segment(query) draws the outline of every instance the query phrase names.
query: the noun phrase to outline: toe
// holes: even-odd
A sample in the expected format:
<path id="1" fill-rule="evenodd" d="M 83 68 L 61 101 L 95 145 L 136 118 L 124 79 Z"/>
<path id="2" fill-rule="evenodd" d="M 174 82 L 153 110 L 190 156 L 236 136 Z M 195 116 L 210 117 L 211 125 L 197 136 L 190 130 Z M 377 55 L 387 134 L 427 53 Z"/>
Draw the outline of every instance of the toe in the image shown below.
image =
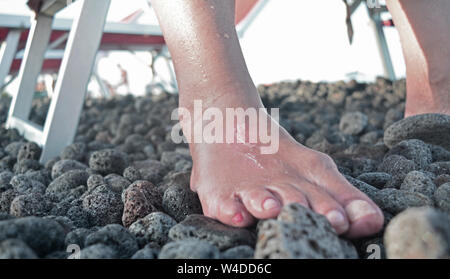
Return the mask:
<path id="1" fill-rule="evenodd" d="M 255 219 L 239 199 L 232 198 L 227 200 L 221 201 L 217 214 L 217 219 L 223 223 L 231 226 L 238 227 L 247 227 L 255 223 Z"/>
<path id="2" fill-rule="evenodd" d="M 382 212 L 374 202 L 363 193 L 354 187 L 340 174 L 336 174 L 331 183 L 326 184 L 325 188 L 328 193 L 343 206 L 350 222 L 350 227 L 346 235 L 353 238 L 358 237 L 362 237 L 372 235 L 378 232 L 383 227 L 384 217 Z"/>
<path id="3" fill-rule="evenodd" d="M 305 183 L 301 186 L 301 188 L 305 194 L 311 208 L 316 212 L 325 216 L 338 234 L 342 234 L 347 232 L 349 228 L 350 224 L 345 211 L 343 207 L 331 196 L 323 189 L 319 186 L 313 184 Z"/>
<path id="4" fill-rule="evenodd" d="M 309 205 L 307 200 L 305 196 L 300 190 L 293 186 L 289 185 L 282 185 L 277 187 L 273 186 L 268 186 L 267 188 L 282 201 L 282 206 L 293 203 L 298 203 L 302 205 L 307 208 L 309 208 Z"/>
<path id="5" fill-rule="evenodd" d="M 371 235 L 376 233 L 381 230 L 384 222 L 384 217 L 380 209 L 367 198 L 365 199 L 355 199 L 349 202 L 345 207 L 347 214 L 349 217 L 351 224 L 350 228 L 346 235 L 350 238 L 357 238 Z"/>
<path id="6" fill-rule="evenodd" d="M 242 199 L 242 201 L 248 211 L 255 217 L 261 219 L 273 218 L 277 216 L 281 210 L 282 204 L 280 200 L 274 195 L 264 187 L 258 187 L 256 188 L 243 190 L 238 194 Z"/>
<path id="7" fill-rule="evenodd" d="M 236 227 L 246 227 L 251 225 L 255 223 L 255 219 L 248 211 L 243 204 L 241 200 L 230 193 L 216 193 L 216 195 L 211 195 L 211 193 L 205 193 L 202 191 L 198 191 L 201 204 L 204 215 L 211 218 L 216 219 L 225 224 Z"/>

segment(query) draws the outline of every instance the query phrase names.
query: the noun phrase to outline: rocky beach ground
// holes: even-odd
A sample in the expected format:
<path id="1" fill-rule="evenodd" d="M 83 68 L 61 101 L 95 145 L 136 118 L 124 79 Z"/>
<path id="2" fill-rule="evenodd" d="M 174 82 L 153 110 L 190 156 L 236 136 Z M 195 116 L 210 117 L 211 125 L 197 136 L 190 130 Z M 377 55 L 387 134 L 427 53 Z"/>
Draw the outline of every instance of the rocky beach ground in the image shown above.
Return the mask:
<path id="1" fill-rule="evenodd" d="M 177 106 L 177 95 L 164 94 L 143 97 L 121 96 L 108 99 L 86 99 L 75 141 L 56 158 L 43 165 L 39 164 L 40 147 L 23 139 L 17 131 L 3 128 L 11 99 L 4 94 L 0 99 L 0 258 L 115 258 L 151 259 L 194 258 L 406 258 L 450 258 L 450 116 L 435 114 L 415 116 L 404 119 L 405 81 L 393 82 L 380 78 L 369 84 L 355 82 L 315 83 L 305 81 L 285 82 L 258 87 L 266 107 L 280 107 L 280 124 L 302 144 L 330 155 L 350 182 L 374 200 L 385 213 L 385 228 L 377 234 L 363 239 L 345 239 L 338 236 L 324 217 L 296 204 L 286 205 L 276 219 L 261 221 L 254 227 L 246 229 L 232 228 L 204 216 L 197 195 L 188 188 L 192 162 L 187 145 L 173 143 L 169 134 L 175 121 L 170 120 L 171 113 Z M 36 99 L 30 119 L 40 124 L 44 122 L 50 100 Z"/>

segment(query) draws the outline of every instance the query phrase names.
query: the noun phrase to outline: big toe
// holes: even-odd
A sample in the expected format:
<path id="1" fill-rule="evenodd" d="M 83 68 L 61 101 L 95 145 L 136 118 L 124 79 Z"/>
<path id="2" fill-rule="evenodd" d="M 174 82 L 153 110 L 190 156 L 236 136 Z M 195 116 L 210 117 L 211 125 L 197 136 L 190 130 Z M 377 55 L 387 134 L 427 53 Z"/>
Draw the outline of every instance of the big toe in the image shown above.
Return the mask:
<path id="1" fill-rule="evenodd" d="M 384 222 L 384 217 L 380 209 L 372 202 L 368 200 L 362 199 L 356 199 L 349 202 L 345 207 L 346 212 L 349 219 L 350 219 L 351 225 L 346 235 L 351 238 L 367 236 L 377 233 L 382 227 Z"/>
<path id="2" fill-rule="evenodd" d="M 350 223 L 350 226 L 346 234 L 347 236 L 352 238 L 361 237 L 372 235 L 381 230 L 384 220 L 384 216 L 382 212 L 374 202 L 363 193 L 350 184 L 343 176 L 339 175 L 334 180 L 326 185 L 327 192 L 337 201 L 342 205 L 345 210 L 348 219 Z"/>

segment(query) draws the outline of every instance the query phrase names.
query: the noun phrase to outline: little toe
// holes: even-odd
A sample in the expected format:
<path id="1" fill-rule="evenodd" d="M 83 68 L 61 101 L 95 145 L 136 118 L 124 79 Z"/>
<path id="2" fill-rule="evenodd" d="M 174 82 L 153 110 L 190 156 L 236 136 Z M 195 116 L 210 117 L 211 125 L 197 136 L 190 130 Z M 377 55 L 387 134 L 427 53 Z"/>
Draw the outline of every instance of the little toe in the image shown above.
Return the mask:
<path id="1" fill-rule="evenodd" d="M 221 201 L 216 215 L 218 220 L 228 225 L 236 227 L 247 227 L 255 223 L 255 219 L 242 203 L 239 199 L 229 199 Z"/>

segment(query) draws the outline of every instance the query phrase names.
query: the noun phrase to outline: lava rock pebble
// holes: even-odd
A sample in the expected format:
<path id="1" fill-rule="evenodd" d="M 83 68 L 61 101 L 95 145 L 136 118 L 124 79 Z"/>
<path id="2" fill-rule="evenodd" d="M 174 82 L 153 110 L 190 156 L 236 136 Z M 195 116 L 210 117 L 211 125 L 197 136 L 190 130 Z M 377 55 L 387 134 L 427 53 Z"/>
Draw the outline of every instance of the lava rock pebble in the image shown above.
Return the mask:
<path id="1" fill-rule="evenodd" d="M 150 213 L 158 211 L 158 208 L 161 208 L 161 196 L 157 188 L 151 182 L 147 181 L 136 181 L 128 187 L 125 191 L 123 196 L 124 200 L 124 210 L 122 218 L 122 223 L 127 227 L 129 226 L 138 219 L 144 217 Z"/>
<path id="2" fill-rule="evenodd" d="M 407 174 L 403 182 L 400 187 L 400 191 L 401 190 L 420 193 L 431 198 L 432 198 L 434 193 L 436 190 L 436 186 L 433 182 L 431 178 L 424 173 L 419 171 L 412 171 Z"/>
<path id="3" fill-rule="evenodd" d="M 168 235 L 170 229 L 178 223 L 169 216 L 161 212 L 153 212 L 131 224 L 129 230 L 137 239 L 141 246 L 142 246 L 150 242 L 154 242 L 160 245 L 166 244 L 170 240 Z"/>
<path id="4" fill-rule="evenodd" d="M 45 255 L 62 248 L 64 244 L 65 234 L 64 228 L 59 223 L 54 220 L 41 218 L 32 216 L 30 217 L 19 218 L 2 221 L 0 221 L 0 242 L 10 238 L 16 238 L 21 240 L 24 242 L 40 256 Z"/>
<path id="5" fill-rule="evenodd" d="M 252 247 L 245 245 L 240 245 L 242 246 L 237 246 L 226 250 L 222 253 L 221 258 L 226 259 L 252 259 L 254 255 L 254 250 Z"/>
<path id="6" fill-rule="evenodd" d="M 437 206 L 443 211 L 449 214 L 450 214 L 450 182 L 443 184 L 435 191 L 434 196 L 435 201 Z"/>
<path id="7" fill-rule="evenodd" d="M 18 239 L 8 239 L 1 242 L 0 243 L 0 259 L 37 259 L 38 257 L 35 253 L 27 244 L 22 241 Z"/>
<path id="8" fill-rule="evenodd" d="M 65 173 L 72 170 L 85 170 L 89 167 L 88 166 L 84 164 L 74 160 L 66 159 L 68 160 L 61 160 L 56 162 L 53 166 L 51 175 L 53 180 L 59 177 Z"/>
<path id="9" fill-rule="evenodd" d="M 368 123 L 368 117 L 364 114 L 360 112 L 348 112 L 350 113 L 345 113 L 342 117 L 339 124 L 339 129 L 344 133 L 350 135 L 357 135 L 361 133 L 365 128 Z"/>
<path id="10" fill-rule="evenodd" d="M 414 139 L 404 140 L 393 146 L 387 154 L 387 156 L 394 154 L 403 156 L 404 157 L 415 162 L 418 168 L 422 169 L 431 163 L 433 159 L 432 157 L 432 153 L 430 148 L 427 144 L 420 140 Z"/>
<path id="11" fill-rule="evenodd" d="M 422 114 L 411 116 L 396 122 L 387 128 L 384 134 L 384 142 L 388 147 L 392 147 L 399 142 L 406 139 L 418 139 L 431 144 L 439 145 L 447 149 L 450 149 L 450 133 L 443 133 L 443 131 L 450 131 L 450 115 L 428 113 L 430 114 Z"/>
<path id="12" fill-rule="evenodd" d="M 384 240 L 388 258 L 395 259 L 395 258 L 408 259 L 414 258 L 429 259 L 439 258 L 446 259 L 450 258 L 450 217 L 447 215 L 431 208 L 425 207 L 419 208 L 412 208 L 405 211 L 396 216 L 390 223 L 386 229 Z"/>
<path id="13" fill-rule="evenodd" d="M 369 172 L 361 174 L 357 178 L 357 179 L 366 183 L 379 189 L 381 189 L 385 186 L 388 181 L 392 179 L 392 177 L 390 174 L 382 172 Z"/>
<path id="14" fill-rule="evenodd" d="M 92 153 L 89 162 L 89 167 L 93 170 L 98 172 L 104 175 L 112 173 L 122 174 L 127 165 L 126 155 L 114 149 L 103 149 L 105 150 L 96 151 Z"/>
<path id="15" fill-rule="evenodd" d="M 158 257 L 160 259 L 216 259 L 220 258 L 220 253 L 217 247 L 205 241 L 194 239 L 189 239 L 185 240 L 180 240 L 166 244 L 162 249 Z"/>
<path id="16" fill-rule="evenodd" d="M 17 157 L 17 161 L 20 161 L 28 159 L 29 160 L 39 160 L 40 155 L 41 153 L 41 149 L 36 143 L 32 142 L 29 142 L 22 145 L 21 146 L 18 152 Z"/>
<path id="17" fill-rule="evenodd" d="M 91 217 L 91 224 L 93 225 L 104 226 L 108 224 L 121 223 L 121 219 L 123 211 L 123 204 L 119 195 L 111 191 L 105 184 L 96 188 L 89 194 L 84 197 L 82 204 L 83 208 L 88 212 Z"/>
<path id="18" fill-rule="evenodd" d="M 92 245 L 99 244 L 103 244 L 114 249 L 117 253 L 120 258 L 129 258 L 138 250 L 138 246 L 135 237 L 125 228 L 120 225 L 116 224 L 110 224 L 87 236 L 85 242 L 85 247 Z"/>
<path id="19" fill-rule="evenodd" d="M 194 214 L 184 219 L 183 221 L 170 229 L 169 234 L 170 239 L 175 240 L 183 240 L 191 238 L 203 240 L 208 242 L 222 250 L 241 245 L 248 245 L 253 246 L 255 241 L 255 237 L 253 233 L 246 229 L 242 228 L 237 228 L 225 225 L 215 220 L 202 215 Z"/>
<path id="20" fill-rule="evenodd" d="M 432 199 L 422 194 L 416 192 L 412 192 L 390 188 L 379 191 L 375 197 L 374 202 L 382 209 L 387 211 L 392 214 L 397 214 L 406 209 L 410 207 L 433 206 L 434 203 Z"/>
<path id="21" fill-rule="evenodd" d="M 155 249 L 151 244 L 149 245 L 147 245 L 143 248 L 137 251 L 131 258 L 132 259 L 157 259 L 160 251 L 159 249 Z"/>
<path id="22" fill-rule="evenodd" d="M 289 258 L 346 258 L 339 239 L 331 225 L 325 217 L 310 210 L 296 203 L 293 203 L 288 205 L 284 206 L 277 219 L 264 221 L 258 228 L 258 239 L 255 251 L 255 258 L 264 259 Z"/>
<path id="23" fill-rule="evenodd" d="M 81 250 L 79 255 L 80 259 L 113 259 L 118 258 L 118 256 L 117 251 L 116 251 L 112 248 L 103 244 L 96 244 L 85 248 Z"/>
<path id="24" fill-rule="evenodd" d="M 39 194 L 28 194 L 24 195 L 20 195 L 14 198 L 11 204 L 10 210 L 10 214 L 16 217 L 37 216 L 45 216 L 49 212 L 51 208 L 51 204 L 49 201 Z"/>
<path id="25" fill-rule="evenodd" d="M 187 215 L 194 214 L 202 214 L 202 208 L 197 194 L 193 192 L 187 187 L 179 185 L 174 185 L 169 187 L 164 193 L 163 200 L 163 207 L 166 212 L 179 222 L 185 219 Z"/>
<path id="26" fill-rule="evenodd" d="M 60 193 L 68 191 L 81 185 L 86 185 L 87 180 L 89 177 L 89 173 L 84 170 L 72 170 L 63 174 L 55 179 L 47 188 L 46 193 Z"/>

